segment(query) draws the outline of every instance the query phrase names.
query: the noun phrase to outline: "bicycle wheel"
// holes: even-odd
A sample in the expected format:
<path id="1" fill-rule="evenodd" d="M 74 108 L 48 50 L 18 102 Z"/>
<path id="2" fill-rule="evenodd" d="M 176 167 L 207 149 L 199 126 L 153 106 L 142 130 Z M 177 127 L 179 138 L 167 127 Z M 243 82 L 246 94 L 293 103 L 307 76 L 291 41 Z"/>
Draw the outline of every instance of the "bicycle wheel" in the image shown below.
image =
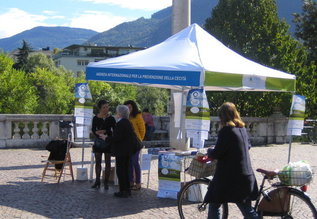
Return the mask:
<path id="1" fill-rule="evenodd" d="M 178 197 L 178 208 L 179 214 L 181 219 L 197 218 L 201 219 L 202 218 L 207 218 L 208 214 L 208 203 L 204 203 L 203 201 L 206 193 L 207 192 L 207 188 L 210 181 L 207 179 L 195 179 L 185 184 L 180 191 Z M 224 203 L 221 207 L 220 211 L 221 217 L 222 219 L 226 219 L 228 216 L 228 205 Z"/>
<path id="2" fill-rule="evenodd" d="M 290 189 L 289 191 L 290 195 L 290 203 L 289 210 L 286 215 L 282 216 L 283 219 L 306 219 L 310 218 L 313 219 L 317 219 L 317 212 L 309 197 L 302 192 L 298 190 L 294 189 Z"/>

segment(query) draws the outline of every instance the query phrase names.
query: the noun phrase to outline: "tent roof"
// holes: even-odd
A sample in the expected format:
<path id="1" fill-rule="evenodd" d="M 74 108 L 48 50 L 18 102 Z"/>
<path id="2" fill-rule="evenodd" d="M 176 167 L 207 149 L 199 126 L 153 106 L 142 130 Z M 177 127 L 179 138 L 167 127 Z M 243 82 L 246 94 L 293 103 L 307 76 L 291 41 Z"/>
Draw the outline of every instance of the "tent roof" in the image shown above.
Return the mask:
<path id="1" fill-rule="evenodd" d="M 243 57 L 225 46 L 219 41 L 204 30 L 198 24 L 193 24 L 161 43 L 147 49 L 126 55 L 97 62 L 91 63 L 87 66 L 86 76 L 88 80 L 100 80 L 112 82 L 129 83 L 175 89 L 180 89 L 198 87 L 205 87 L 206 90 L 225 90 L 282 91 L 293 91 L 295 88 L 295 76 L 259 64 Z"/>

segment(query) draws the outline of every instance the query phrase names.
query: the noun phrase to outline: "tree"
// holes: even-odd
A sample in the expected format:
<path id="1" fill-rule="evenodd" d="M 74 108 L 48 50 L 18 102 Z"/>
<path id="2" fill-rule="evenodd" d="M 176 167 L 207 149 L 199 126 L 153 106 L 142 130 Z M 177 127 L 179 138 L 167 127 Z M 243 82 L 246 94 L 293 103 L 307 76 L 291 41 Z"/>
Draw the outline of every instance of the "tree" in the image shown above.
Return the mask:
<path id="1" fill-rule="evenodd" d="M 289 26 L 283 21 L 279 20 L 277 12 L 275 0 L 220 0 L 218 5 L 213 9 L 211 17 L 206 20 L 205 29 L 227 46 L 243 56 L 262 64 L 280 70 L 298 75 L 306 75 L 305 65 L 307 58 L 306 52 L 301 44 L 289 35 L 288 30 Z M 290 107 L 291 95 L 287 93 L 274 93 L 270 94 L 261 92 L 252 93 L 248 92 L 228 92 L 216 93 L 208 93 L 209 100 L 217 102 L 217 98 L 223 101 L 232 100 L 238 105 L 243 105 L 242 115 L 255 116 L 266 116 L 273 112 L 273 106 L 283 108 L 283 113 L 287 115 Z M 259 107 L 259 101 L 264 103 L 263 107 Z"/>
<path id="2" fill-rule="evenodd" d="M 74 105 L 74 83 L 70 84 L 65 79 L 73 76 L 66 73 L 68 72 L 56 72 L 41 68 L 37 68 L 35 72 L 29 73 L 29 77 L 33 84 L 36 89 L 38 97 L 39 97 L 38 101 L 39 103 L 35 113 L 40 114 L 67 114 L 72 113 Z"/>
<path id="3" fill-rule="evenodd" d="M 296 24 L 296 29 L 295 34 L 297 38 L 301 40 L 308 51 L 309 55 L 309 60 L 314 62 L 317 63 L 317 2 L 310 0 L 303 0 L 303 12 L 300 14 L 295 13 L 294 16 L 294 21 Z"/>
<path id="4" fill-rule="evenodd" d="M 4 53 L 0 53 L 0 74 L 6 71 L 10 71 L 11 70 L 14 63 L 14 61 L 5 54 Z"/>
<path id="5" fill-rule="evenodd" d="M 294 14 L 294 21 L 296 24 L 296 30 L 295 34 L 298 39 L 302 42 L 308 54 L 307 60 L 304 73 L 298 75 L 298 87 L 301 91 L 301 92 L 307 99 L 308 106 L 306 111 L 308 116 L 312 117 L 317 118 L 317 63 L 317 2 L 310 0 L 303 0 L 303 12 L 300 14 Z"/>
<path id="6" fill-rule="evenodd" d="M 162 115 L 166 115 L 167 104 L 169 104 L 169 90 L 160 88 L 142 87 L 138 87 L 137 92 L 137 101 L 141 107 L 141 109 L 148 108 L 150 112 L 154 114 L 155 115 L 161 116 Z"/>
<path id="7" fill-rule="evenodd" d="M 24 69 L 26 73 L 35 72 L 36 70 L 36 68 L 40 68 L 49 70 L 50 71 L 58 71 L 58 69 L 55 65 L 53 60 L 46 55 L 42 53 L 37 53 L 35 54 L 30 54 L 28 58 L 25 65 L 24 64 Z"/>
<path id="8" fill-rule="evenodd" d="M 12 114 L 25 113 L 34 113 L 37 106 L 37 100 L 36 91 L 32 84 L 28 78 L 23 71 L 13 69 L 12 67 L 13 63 L 12 59 L 3 54 L 0 54 L 0 79 L 1 83 L 0 90 L 0 113 L 8 113 Z"/>
<path id="9" fill-rule="evenodd" d="M 27 63 L 28 58 L 29 54 L 32 50 L 29 44 L 24 40 L 23 39 L 23 43 L 21 48 L 18 48 L 19 51 L 18 54 L 14 55 L 17 57 L 17 60 L 13 67 L 18 70 L 24 70 L 25 66 Z"/>

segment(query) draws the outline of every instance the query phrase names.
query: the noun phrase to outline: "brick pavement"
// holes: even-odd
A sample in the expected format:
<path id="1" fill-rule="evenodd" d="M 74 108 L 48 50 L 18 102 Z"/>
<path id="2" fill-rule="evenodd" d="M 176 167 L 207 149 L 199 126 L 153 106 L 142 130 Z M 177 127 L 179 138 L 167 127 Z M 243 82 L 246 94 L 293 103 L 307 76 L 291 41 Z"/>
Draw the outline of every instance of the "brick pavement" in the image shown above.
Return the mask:
<path id="1" fill-rule="evenodd" d="M 157 181 L 157 159 L 152 160 L 152 170 L 149 189 L 144 188 L 140 191 L 134 191 L 131 198 L 121 199 L 113 197 L 113 193 L 117 190 L 117 186 L 111 186 L 108 191 L 101 190 L 97 191 L 89 188 L 92 183 L 88 181 L 80 182 L 79 181 L 71 182 L 70 177 L 66 177 L 65 181 L 59 184 L 49 181 L 41 183 L 41 174 L 43 167 L 41 155 L 47 155 L 48 151 L 36 149 L 0 149 L 0 219 L 20 218 L 27 219 L 54 218 L 58 219 L 79 218 L 89 219 L 110 218 L 152 219 L 163 218 L 171 219 L 178 218 L 178 214 L 176 204 L 176 200 L 168 199 L 161 199 L 156 197 L 157 190 L 158 186 Z M 275 145 L 270 147 L 254 147 L 251 151 L 251 157 L 254 169 L 259 167 L 263 168 L 272 169 L 280 168 L 287 163 L 288 145 Z M 292 161 L 302 160 L 306 160 L 313 166 L 317 166 L 316 151 L 317 153 L 317 146 L 307 145 L 293 144 L 292 155 Z M 73 148 L 71 151 L 75 173 L 76 167 L 80 167 L 81 155 L 81 148 Z M 317 205 L 317 184 L 315 179 L 311 185 L 308 191 L 315 205 Z M 230 205 L 230 218 L 243 218 L 235 206 Z M 87 148 L 85 151 L 85 161 L 90 161 L 90 152 Z M 147 176 L 143 174 L 143 181 L 146 183 Z M 257 174 L 259 182 L 261 175 Z"/>

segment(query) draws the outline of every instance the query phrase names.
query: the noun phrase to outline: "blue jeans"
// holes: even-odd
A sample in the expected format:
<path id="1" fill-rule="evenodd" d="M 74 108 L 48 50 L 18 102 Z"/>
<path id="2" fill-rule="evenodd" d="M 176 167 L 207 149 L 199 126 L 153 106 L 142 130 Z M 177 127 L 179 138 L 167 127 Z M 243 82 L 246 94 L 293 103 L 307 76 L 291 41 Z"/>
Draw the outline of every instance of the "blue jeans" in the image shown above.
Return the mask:
<path id="1" fill-rule="evenodd" d="M 136 153 L 131 156 L 130 160 L 129 177 L 130 182 L 135 182 L 136 184 L 140 184 L 141 182 L 141 171 L 140 167 L 139 158 L 140 151 L 137 151 Z"/>
<path id="2" fill-rule="evenodd" d="M 235 203 L 240 210 L 243 215 L 245 219 L 258 219 L 259 217 L 258 215 L 252 207 L 251 205 L 251 201 L 245 201 L 247 202 Z M 220 213 L 219 209 L 221 205 L 222 204 L 215 203 L 211 203 L 209 204 L 208 219 L 220 219 Z"/>

